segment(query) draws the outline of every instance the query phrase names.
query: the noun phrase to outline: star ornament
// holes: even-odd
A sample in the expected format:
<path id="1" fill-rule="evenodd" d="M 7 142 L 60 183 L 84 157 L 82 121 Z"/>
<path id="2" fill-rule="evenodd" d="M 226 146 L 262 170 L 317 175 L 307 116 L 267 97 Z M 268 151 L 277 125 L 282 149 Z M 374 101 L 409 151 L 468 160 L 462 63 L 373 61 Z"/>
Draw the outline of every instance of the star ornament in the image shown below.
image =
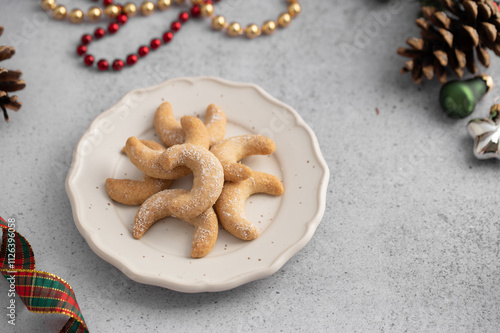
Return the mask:
<path id="1" fill-rule="evenodd" d="M 495 158 L 500 159 L 500 104 L 497 104 L 491 107 L 489 118 L 477 119 L 472 120 L 468 123 L 467 128 L 470 135 L 475 139 L 474 148 L 474 155 L 479 159 L 484 159 Z"/>

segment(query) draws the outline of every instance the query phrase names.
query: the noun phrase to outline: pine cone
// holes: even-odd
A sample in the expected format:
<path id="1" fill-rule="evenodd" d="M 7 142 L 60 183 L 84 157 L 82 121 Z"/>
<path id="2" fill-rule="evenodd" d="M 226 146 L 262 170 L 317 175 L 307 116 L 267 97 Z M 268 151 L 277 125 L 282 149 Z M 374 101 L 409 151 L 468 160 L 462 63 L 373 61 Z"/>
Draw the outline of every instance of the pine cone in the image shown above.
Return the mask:
<path id="1" fill-rule="evenodd" d="M 5 68 L 0 67 L 0 107 L 2 110 L 6 121 L 10 121 L 7 113 L 7 109 L 18 111 L 22 105 L 17 96 L 9 96 L 7 93 L 17 91 L 23 89 L 26 85 L 24 81 L 19 78 L 22 76 L 22 71 L 8 70 Z M 15 54 L 15 50 L 13 47 L 5 46 L 0 46 L 0 61 L 2 61 L 11 58 Z M 0 37 L 2 34 L 4 29 L 0 25 Z"/>
<path id="2" fill-rule="evenodd" d="M 425 77 L 430 80 L 436 75 L 439 81 L 444 84 L 447 80 L 446 68 L 450 69 L 459 77 L 463 76 L 465 67 L 472 73 L 477 73 L 478 69 L 475 60 L 476 58 L 485 68 L 490 66 L 490 57 L 487 49 L 493 50 L 496 55 L 500 57 L 500 38 L 497 33 L 500 29 L 500 14 L 498 6 L 491 0 L 439 0 L 442 11 L 436 6 L 422 6 L 423 17 L 417 18 L 416 23 L 420 30 L 421 38 L 410 38 L 406 41 L 410 48 L 399 47 L 397 51 L 399 55 L 407 57 L 412 59 L 404 63 L 401 73 L 411 72 L 413 81 L 419 85 Z"/>

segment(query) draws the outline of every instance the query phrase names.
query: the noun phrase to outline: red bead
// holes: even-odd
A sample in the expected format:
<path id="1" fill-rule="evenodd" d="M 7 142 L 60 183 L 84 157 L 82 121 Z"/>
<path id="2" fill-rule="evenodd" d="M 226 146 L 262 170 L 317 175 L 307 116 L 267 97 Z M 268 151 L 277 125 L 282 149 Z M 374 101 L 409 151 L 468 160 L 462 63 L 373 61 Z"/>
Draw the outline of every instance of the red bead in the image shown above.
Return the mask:
<path id="1" fill-rule="evenodd" d="M 141 46 L 138 50 L 138 52 L 141 57 L 145 57 L 149 52 L 149 48 L 145 46 Z"/>
<path id="2" fill-rule="evenodd" d="M 104 29 L 102 28 L 96 28 L 94 32 L 94 35 L 96 39 L 99 39 L 105 36 L 106 33 Z"/>
<path id="3" fill-rule="evenodd" d="M 81 46 L 78 46 L 77 50 L 77 54 L 80 56 L 82 56 L 87 53 L 87 46 L 83 45 L 79 45 Z"/>
<path id="4" fill-rule="evenodd" d="M 92 42 L 92 36 L 88 34 L 84 34 L 81 38 L 81 40 L 82 44 L 87 45 L 91 42 Z"/>
<path id="5" fill-rule="evenodd" d="M 136 62 L 137 64 L 138 59 L 137 55 L 133 54 L 129 54 L 131 55 L 128 55 L 126 60 L 127 64 L 131 66 L 135 64 Z"/>
<path id="6" fill-rule="evenodd" d="M 99 70 L 104 71 L 108 70 L 109 66 L 109 65 L 108 61 L 107 61 L 103 59 L 102 59 L 100 60 L 99 60 L 97 65 Z"/>
<path id="7" fill-rule="evenodd" d="M 190 17 L 189 18 L 189 13 L 187 12 L 181 12 L 178 17 L 180 22 L 184 23 L 188 21 Z"/>
<path id="8" fill-rule="evenodd" d="M 152 41 L 151 39 L 150 45 L 153 50 L 154 50 L 158 49 L 161 45 L 161 43 L 160 39 L 153 39 Z"/>
<path id="9" fill-rule="evenodd" d="M 119 29 L 119 25 L 116 23 L 110 23 L 108 26 L 108 31 L 111 35 L 112 34 L 116 33 Z"/>
<path id="10" fill-rule="evenodd" d="M 94 57 L 91 55 L 86 55 L 84 59 L 84 62 L 86 66 L 92 66 L 94 62 Z"/>
<path id="11" fill-rule="evenodd" d="M 111 5 L 113 2 L 113 0 L 103 0 L 103 5 L 106 6 Z"/>
<path id="12" fill-rule="evenodd" d="M 116 19 L 119 24 L 123 24 L 122 25 L 127 23 L 128 19 L 127 15 L 123 14 L 119 14 L 121 15 L 118 15 Z"/>
<path id="13" fill-rule="evenodd" d="M 165 43 L 169 43 L 173 38 L 173 33 L 169 31 L 169 32 L 164 33 L 163 36 L 163 40 Z"/>
<path id="14" fill-rule="evenodd" d="M 112 66 L 115 71 L 119 71 L 123 69 L 124 67 L 124 62 L 122 60 L 118 59 L 117 59 L 113 62 Z"/>
<path id="15" fill-rule="evenodd" d="M 171 30 L 175 32 L 176 32 L 180 30 L 182 25 L 179 21 L 174 21 L 171 25 Z"/>
<path id="16" fill-rule="evenodd" d="M 204 3 L 207 4 L 213 4 L 211 0 L 205 0 Z"/>
<path id="17" fill-rule="evenodd" d="M 198 5 L 194 5 L 191 9 L 191 16 L 196 18 L 200 16 L 201 13 L 200 8 Z"/>

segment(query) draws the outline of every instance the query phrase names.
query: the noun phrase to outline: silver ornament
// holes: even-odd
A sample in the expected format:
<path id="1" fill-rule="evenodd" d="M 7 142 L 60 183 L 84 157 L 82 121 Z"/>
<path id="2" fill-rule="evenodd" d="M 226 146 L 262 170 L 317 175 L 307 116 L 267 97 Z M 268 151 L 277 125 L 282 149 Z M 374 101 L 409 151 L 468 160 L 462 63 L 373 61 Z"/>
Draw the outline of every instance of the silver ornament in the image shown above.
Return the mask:
<path id="1" fill-rule="evenodd" d="M 500 104 L 496 104 L 491 107 L 489 118 L 473 119 L 468 123 L 467 128 L 470 135 L 475 139 L 474 148 L 474 155 L 479 159 L 484 159 L 495 158 L 500 159 Z"/>

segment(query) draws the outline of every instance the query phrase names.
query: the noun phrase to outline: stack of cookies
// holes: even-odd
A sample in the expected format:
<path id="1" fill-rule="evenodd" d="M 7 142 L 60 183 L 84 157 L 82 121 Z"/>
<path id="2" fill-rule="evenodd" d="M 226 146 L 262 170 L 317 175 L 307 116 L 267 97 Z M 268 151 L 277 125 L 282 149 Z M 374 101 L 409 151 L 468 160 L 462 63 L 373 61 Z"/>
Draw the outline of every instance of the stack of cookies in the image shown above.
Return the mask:
<path id="1" fill-rule="evenodd" d="M 177 122 L 170 103 L 166 102 L 159 106 L 154 117 L 154 126 L 163 144 L 148 140 L 140 140 L 135 137 L 129 137 L 123 150 L 131 161 L 143 174 L 141 178 L 136 180 L 107 178 L 106 183 L 106 191 L 113 200 L 126 205 L 141 205 L 134 219 L 133 236 L 138 239 L 157 221 L 168 216 L 172 216 L 187 222 L 195 227 L 192 243 L 191 256 L 199 259 L 211 251 L 217 240 L 219 224 L 232 235 L 244 240 L 251 240 L 259 237 L 259 229 L 244 216 L 244 206 L 247 198 L 254 193 L 265 193 L 273 195 L 282 195 L 283 186 L 277 177 L 265 173 L 254 171 L 240 162 L 243 158 L 253 155 L 268 155 L 274 152 L 276 146 L 272 140 L 261 135 L 243 135 L 225 139 L 226 117 L 223 111 L 213 103 L 207 107 L 204 124 L 198 117 L 184 116 Z M 193 173 L 193 185 L 191 190 L 177 189 L 170 189 L 173 180 Z"/>

